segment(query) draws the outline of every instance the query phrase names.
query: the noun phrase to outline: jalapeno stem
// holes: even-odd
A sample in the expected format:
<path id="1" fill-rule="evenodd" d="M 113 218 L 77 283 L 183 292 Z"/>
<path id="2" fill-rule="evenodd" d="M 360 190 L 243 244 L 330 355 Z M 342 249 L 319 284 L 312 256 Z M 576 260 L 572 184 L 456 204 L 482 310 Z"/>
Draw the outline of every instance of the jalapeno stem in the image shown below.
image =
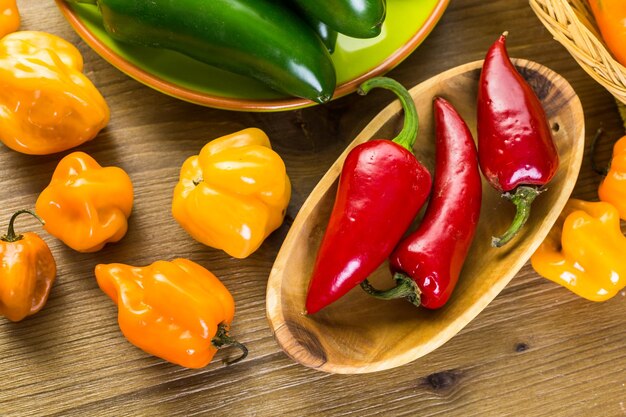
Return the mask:
<path id="1" fill-rule="evenodd" d="M 24 235 L 16 235 L 14 229 L 14 222 L 18 216 L 25 213 L 29 214 L 37 219 L 42 225 L 46 225 L 45 224 L 44 220 L 31 210 L 24 209 L 18 211 L 13 214 L 9 222 L 7 234 L 3 235 L 0 240 L 8 242 L 14 242 L 22 239 Z"/>
<path id="2" fill-rule="evenodd" d="M 243 353 L 237 358 L 229 361 L 225 359 L 223 362 L 227 365 L 231 365 L 244 359 L 248 354 L 248 350 L 246 346 L 232 338 L 228 334 L 227 325 L 224 323 L 220 323 L 216 334 L 211 341 L 214 347 L 218 349 L 221 349 L 225 347 L 233 346 L 239 348 Z"/>
<path id="3" fill-rule="evenodd" d="M 361 84 L 357 92 L 361 95 L 365 95 L 373 88 L 383 88 L 391 91 L 396 94 L 401 103 L 404 113 L 404 125 L 400 132 L 392 141 L 402 146 L 413 153 L 413 146 L 416 139 L 419 126 L 418 116 L 413 99 L 410 94 L 402 84 L 390 78 L 384 77 L 375 77 Z"/>
<path id="4" fill-rule="evenodd" d="M 376 298 L 384 300 L 389 300 L 401 298 L 404 298 L 412 304 L 418 307 L 420 306 L 421 302 L 420 298 L 421 292 L 417 284 L 409 277 L 401 273 L 395 273 L 393 277 L 397 285 L 391 289 L 385 290 L 379 290 L 374 288 L 367 279 L 361 282 L 361 288 L 370 295 Z"/>

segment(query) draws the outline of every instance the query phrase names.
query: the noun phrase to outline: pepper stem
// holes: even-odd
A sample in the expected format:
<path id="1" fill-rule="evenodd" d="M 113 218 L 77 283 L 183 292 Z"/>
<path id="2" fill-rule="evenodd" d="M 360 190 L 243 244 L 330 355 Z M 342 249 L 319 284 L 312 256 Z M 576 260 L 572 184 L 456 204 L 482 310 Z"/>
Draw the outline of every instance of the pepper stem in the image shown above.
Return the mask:
<path id="1" fill-rule="evenodd" d="M 232 338 L 228 335 L 227 324 L 225 323 L 219 323 L 217 331 L 211 342 L 215 348 L 220 349 L 226 347 L 233 346 L 239 348 L 243 353 L 237 358 L 233 360 L 228 360 L 224 359 L 223 361 L 226 365 L 230 365 L 240 361 L 247 357 L 248 353 L 248 350 L 246 346 Z"/>
<path id="2" fill-rule="evenodd" d="M 361 95 L 365 95 L 373 88 L 383 88 L 391 91 L 397 95 L 401 103 L 405 116 L 404 125 L 401 131 L 392 141 L 402 146 L 413 153 L 413 146 L 417 137 L 419 125 L 418 116 L 414 101 L 410 94 L 402 84 L 388 77 L 375 77 L 361 84 L 357 91 Z"/>
<path id="3" fill-rule="evenodd" d="M 596 163 L 595 159 L 596 153 L 596 148 L 599 141 L 603 133 L 603 129 L 599 128 L 593 138 L 590 149 L 591 159 L 591 164 L 593 171 L 600 175 L 606 177 L 609 171 L 609 167 L 600 168 Z"/>
<path id="4" fill-rule="evenodd" d="M 421 292 L 417 284 L 409 277 L 401 273 L 395 273 L 393 277 L 396 282 L 396 286 L 387 290 L 379 290 L 374 288 L 367 279 L 361 282 L 361 288 L 370 295 L 378 299 L 389 300 L 401 298 L 405 298 L 412 304 L 419 307 L 421 303 Z"/>
<path id="5" fill-rule="evenodd" d="M 530 215 L 531 204 L 539 194 L 544 191 L 532 186 L 518 186 L 514 194 L 508 193 L 503 194 L 503 196 L 511 201 L 516 207 L 516 213 L 512 222 L 508 230 L 499 237 L 492 237 L 492 247 L 501 247 L 510 241 L 519 231 L 523 227 Z"/>
<path id="6" fill-rule="evenodd" d="M 34 217 L 39 221 L 40 221 L 42 225 L 46 225 L 45 224 L 44 220 L 31 210 L 24 209 L 18 211 L 14 213 L 10 219 L 7 233 L 0 238 L 0 240 L 7 242 L 14 242 L 22 239 L 24 235 L 16 235 L 14 229 L 14 222 L 18 216 L 25 213 L 29 214 Z"/>

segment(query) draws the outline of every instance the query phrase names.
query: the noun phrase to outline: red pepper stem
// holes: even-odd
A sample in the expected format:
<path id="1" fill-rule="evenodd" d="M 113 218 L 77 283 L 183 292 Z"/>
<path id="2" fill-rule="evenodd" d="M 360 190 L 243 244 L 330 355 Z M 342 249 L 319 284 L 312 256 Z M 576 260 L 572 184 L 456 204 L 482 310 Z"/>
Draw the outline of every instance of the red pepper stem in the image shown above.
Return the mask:
<path id="1" fill-rule="evenodd" d="M 504 234 L 499 237 L 492 237 L 492 247 L 501 247 L 513 239 L 529 218 L 532 203 L 539 194 L 544 191 L 532 186 L 518 186 L 514 194 L 508 193 L 503 194 L 503 196 L 511 201 L 516 207 L 516 213 L 510 227 Z"/>
<path id="2" fill-rule="evenodd" d="M 421 292 L 417 284 L 409 277 L 401 273 L 395 273 L 393 277 L 397 285 L 391 289 L 385 290 L 379 290 L 374 288 L 367 279 L 361 282 L 361 288 L 370 295 L 376 298 L 384 300 L 390 300 L 394 299 L 405 298 L 412 304 L 419 307 L 421 303 Z"/>
<path id="3" fill-rule="evenodd" d="M 225 347 L 233 346 L 238 348 L 243 352 L 240 356 L 235 359 L 229 361 L 225 359 L 223 362 L 227 365 L 230 365 L 240 361 L 247 357 L 248 353 L 248 350 L 246 346 L 232 338 L 228 334 L 228 329 L 226 323 L 219 323 L 217 331 L 211 342 L 216 349 L 221 349 Z"/>
<path id="4" fill-rule="evenodd" d="M 20 210 L 14 213 L 11 218 L 9 222 L 7 234 L 3 235 L 0 240 L 8 242 L 14 242 L 22 239 L 24 235 L 16 235 L 14 229 L 14 222 L 18 216 L 25 213 L 29 214 L 37 219 L 43 225 L 45 224 L 44 220 L 31 210 L 23 209 L 25 210 Z"/>
<path id="5" fill-rule="evenodd" d="M 419 124 L 418 116 L 414 101 L 410 94 L 402 84 L 390 78 L 384 77 L 375 77 L 361 84 L 357 92 L 361 95 L 365 95 L 373 88 L 383 88 L 391 91 L 397 95 L 401 103 L 404 113 L 404 125 L 401 131 L 392 141 L 402 146 L 413 153 L 413 146 L 416 140 Z"/>

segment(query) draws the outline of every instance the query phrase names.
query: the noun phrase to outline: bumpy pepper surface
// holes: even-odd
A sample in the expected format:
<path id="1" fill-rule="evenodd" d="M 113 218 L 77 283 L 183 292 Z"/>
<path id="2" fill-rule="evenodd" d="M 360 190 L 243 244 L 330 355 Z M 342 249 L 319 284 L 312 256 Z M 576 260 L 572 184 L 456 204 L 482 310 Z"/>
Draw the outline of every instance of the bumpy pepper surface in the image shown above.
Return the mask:
<path id="1" fill-rule="evenodd" d="M 626 286 L 626 238 L 620 230 L 620 221 L 617 209 L 607 202 L 590 202 L 574 199 L 570 199 L 547 237 L 531 258 L 531 264 L 538 274 L 567 288 L 580 296 L 592 301 L 605 301 L 614 296 Z"/>
<path id="2" fill-rule="evenodd" d="M 127 220 L 131 213 L 133 202 L 133 188 L 130 178 L 120 167 L 102 167 L 90 156 L 82 152 L 74 152 L 63 158 L 58 164 L 54 172 L 50 183 L 40 194 L 36 203 L 36 211 L 45 221 L 45 229 L 73 249 L 80 252 L 94 252 L 103 248 L 106 243 L 119 241 L 126 233 L 128 225 Z"/>
<path id="3" fill-rule="evenodd" d="M 201 368 L 209 363 L 219 348 L 232 345 L 241 348 L 244 354 L 230 363 L 243 359 L 247 353 L 246 347 L 227 336 L 227 331 L 234 317 L 234 301 L 231 294 L 215 275 L 198 264 L 186 259 L 176 259 L 171 262 L 159 261 L 145 267 L 137 267 L 121 264 L 100 264 L 96 266 L 95 273 L 99 287 L 118 305 L 118 323 L 122 332 L 129 342 L 150 354 L 187 368 Z"/>
<path id="4" fill-rule="evenodd" d="M 174 50 L 204 63 L 259 80 L 272 89 L 294 96 L 306 98 L 321 103 L 330 100 L 335 88 L 336 76 L 333 64 L 327 49 L 306 22 L 275 0 L 134 0 L 68 0 L 72 3 L 86 3 L 97 4 L 106 30 L 116 40 L 140 45 Z"/>
<path id="5" fill-rule="evenodd" d="M 79 52 L 74 46 L 57 36 L 42 32 L 21 31 L 9 34 L 0 40 L 0 140 L 8 147 L 22 153 L 39 155 L 55 153 L 72 148 L 94 138 L 109 121 L 109 109 L 103 97 L 86 76 L 82 74 L 83 60 Z"/>
<path id="6" fill-rule="evenodd" d="M 554 177 L 558 167 L 558 153 L 554 143 L 546 115 L 541 103 L 531 87 L 513 65 L 506 50 L 506 32 L 488 49 L 480 77 L 477 102 L 477 127 L 479 163 L 484 176 L 492 187 L 499 191 L 516 206 L 516 213 L 510 227 L 500 236 L 492 238 L 492 245 L 496 247 L 502 246 L 510 241 L 529 219 L 531 204 L 541 191 L 541 187 L 545 185 Z"/>
<path id="7" fill-rule="evenodd" d="M 438 96 L 433 103 L 436 136 L 435 140 L 436 146 L 435 176 L 432 194 L 424 217 L 416 230 L 400 241 L 389 258 L 391 267 L 397 286 L 389 290 L 382 291 L 374 289 L 366 280 L 361 285 L 370 294 L 383 299 L 406 298 L 414 305 L 432 309 L 440 308 L 448 301 L 456 285 L 475 233 L 480 215 L 482 191 L 481 180 L 476 147 L 469 128 L 453 106 Z"/>
<path id="8" fill-rule="evenodd" d="M 626 66 L 626 48 L 623 46 L 626 45 L 626 2 L 623 0 L 588 0 L 591 7 L 593 14 L 602 36 L 608 47 L 615 57 L 621 64 Z"/>
<path id="9" fill-rule="evenodd" d="M 20 25 L 20 17 L 16 2 L 16 0 L 0 0 L 0 38 L 10 33 L 14 32 L 18 30 Z"/>
<path id="10" fill-rule="evenodd" d="M 427 199 L 432 181 L 429 173 L 412 152 L 418 129 L 418 116 L 412 97 L 401 84 L 389 78 L 379 77 L 370 79 L 361 85 L 358 93 L 365 94 L 373 88 L 386 88 L 395 93 L 401 101 L 405 115 L 404 128 L 393 141 L 384 139 L 371 140 L 353 148 L 344 161 L 334 204 L 329 221 L 317 254 L 306 298 L 306 312 L 312 314 L 336 301 L 362 282 L 381 265 L 390 254 L 410 225 Z"/>
<path id="11" fill-rule="evenodd" d="M 615 143 L 613 150 L 613 157 L 607 174 L 598 189 L 598 193 L 600 200 L 610 203 L 616 207 L 622 220 L 626 220 L 626 135 Z"/>
<path id="12" fill-rule="evenodd" d="M 291 195 L 291 186 L 284 163 L 278 154 L 272 150 L 269 139 L 263 131 L 255 128 L 249 128 L 214 140 L 205 145 L 198 155 L 191 156 L 182 165 L 179 181 L 174 190 L 172 213 L 177 222 L 196 240 L 208 246 L 219 249 L 236 258 L 245 258 L 258 249 L 268 235 L 282 224 Z"/>
<path id="13" fill-rule="evenodd" d="M 44 306 L 48 298 L 50 290 L 56 278 L 56 263 L 48 246 L 36 233 L 30 232 L 17 235 L 14 231 L 14 222 L 18 215 L 24 213 L 35 214 L 27 210 L 22 210 L 15 213 L 10 220 L 7 234 L 0 238 L 0 315 L 4 316 L 11 321 L 20 321 L 27 317 L 36 313 Z"/>

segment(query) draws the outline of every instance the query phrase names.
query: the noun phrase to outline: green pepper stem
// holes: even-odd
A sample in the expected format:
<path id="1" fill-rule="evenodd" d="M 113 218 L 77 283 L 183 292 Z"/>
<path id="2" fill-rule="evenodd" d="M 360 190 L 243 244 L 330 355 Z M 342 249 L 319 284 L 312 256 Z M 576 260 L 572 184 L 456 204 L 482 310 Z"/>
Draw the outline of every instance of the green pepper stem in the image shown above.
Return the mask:
<path id="1" fill-rule="evenodd" d="M 402 84 L 388 77 L 375 77 L 361 84 L 357 91 L 361 95 L 365 95 L 373 88 L 383 88 L 391 91 L 397 95 L 401 103 L 405 116 L 404 125 L 401 131 L 392 141 L 402 146 L 413 153 L 413 146 L 416 139 L 419 126 L 418 116 L 414 101 L 410 94 Z"/>
<path id="2" fill-rule="evenodd" d="M 419 307 L 421 303 L 421 292 L 417 284 L 409 277 L 401 273 L 395 273 L 393 277 L 396 282 L 396 286 L 387 290 L 379 290 L 374 288 L 367 279 L 361 282 L 361 288 L 370 295 L 376 298 L 384 300 L 388 300 L 404 298 L 412 304 Z"/>
<path id="3" fill-rule="evenodd" d="M 43 225 L 45 225 L 44 220 L 31 210 L 23 209 L 25 210 L 20 210 L 14 213 L 11 218 L 9 222 L 7 234 L 3 235 L 0 240 L 8 242 L 14 242 L 22 239 L 24 235 L 16 235 L 14 229 L 14 223 L 17 217 L 22 214 L 27 213 L 34 217 Z"/>
<path id="4" fill-rule="evenodd" d="M 596 153 L 596 148 L 599 141 L 603 133 L 603 129 L 599 128 L 593 138 L 590 149 L 592 170 L 598 174 L 604 177 L 609 173 L 610 165 L 604 168 L 600 168 L 596 163 L 595 159 Z"/>
<path id="5" fill-rule="evenodd" d="M 532 186 L 518 186 L 514 194 L 508 193 L 503 194 L 503 196 L 511 201 L 516 207 L 516 213 L 510 226 L 505 233 L 498 237 L 492 237 L 492 247 L 501 247 L 513 239 L 529 218 L 532 203 L 539 194 L 544 191 Z"/>
<path id="6" fill-rule="evenodd" d="M 228 335 L 227 324 L 225 323 L 219 323 L 217 331 L 211 342 L 215 348 L 220 349 L 226 347 L 233 346 L 239 348 L 243 353 L 237 358 L 233 360 L 228 360 L 224 359 L 223 361 L 226 365 L 230 365 L 240 361 L 247 357 L 248 353 L 248 350 L 246 346 L 232 338 Z"/>

